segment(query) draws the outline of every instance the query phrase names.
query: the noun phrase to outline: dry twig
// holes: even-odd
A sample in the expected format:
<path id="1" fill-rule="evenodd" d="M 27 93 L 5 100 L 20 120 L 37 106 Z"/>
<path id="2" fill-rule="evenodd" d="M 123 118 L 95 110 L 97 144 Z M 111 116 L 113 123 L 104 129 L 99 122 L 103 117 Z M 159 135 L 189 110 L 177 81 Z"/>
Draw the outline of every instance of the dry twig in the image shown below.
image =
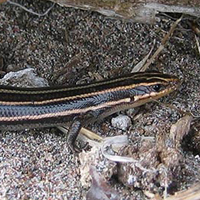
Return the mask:
<path id="1" fill-rule="evenodd" d="M 171 35 L 172 35 L 176 27 L 181 20 L 182 20 L 182 15 L 171 27 L 168 33 L 166 34 L 161 42 L 161 44 L 154 54 L 153 55 L 149 61 L 147 61 L 147 63 L 143 66 L 142 70 L 145 71 L 146 71 L 150 64 L 152 64 L 156 58 L 164 48 Z"/>
<path id="2" fill-rule="evenodd" d="M 196 42 L 199 55 L 200 55 L 200 46 L 199 41 L 196 35 L 195 36 L 195 40 Z"/>

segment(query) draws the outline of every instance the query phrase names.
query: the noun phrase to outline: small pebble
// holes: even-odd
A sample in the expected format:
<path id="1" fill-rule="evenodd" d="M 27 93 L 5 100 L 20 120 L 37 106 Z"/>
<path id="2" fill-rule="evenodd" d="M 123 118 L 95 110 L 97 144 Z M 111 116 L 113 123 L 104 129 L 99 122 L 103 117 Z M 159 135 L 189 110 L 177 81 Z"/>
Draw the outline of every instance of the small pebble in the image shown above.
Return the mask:
<path id="1" fill-rule="evenodd" d="M 21 87 L 43 87 L 48 86 L 48 82 L 43 78 L 39 77 L 35 72 L 33 68 L 29 68 L 21 70 L 20 70 L 16 72 L 10 72 L 5 75 L 1 80 L 0 78 L 0 84 L 3 85 L 9 85 Z"/>
<path id="2" fill-rule="evenodd" d="M 121 129 L 125 131 L 129 128 L 131 124 L 131 120 L 130 117 L 129 117 L 125 115 L 120 115 L 114 118 L 112 118 L 111 122 L 113 127 L 115 127 Z"/>

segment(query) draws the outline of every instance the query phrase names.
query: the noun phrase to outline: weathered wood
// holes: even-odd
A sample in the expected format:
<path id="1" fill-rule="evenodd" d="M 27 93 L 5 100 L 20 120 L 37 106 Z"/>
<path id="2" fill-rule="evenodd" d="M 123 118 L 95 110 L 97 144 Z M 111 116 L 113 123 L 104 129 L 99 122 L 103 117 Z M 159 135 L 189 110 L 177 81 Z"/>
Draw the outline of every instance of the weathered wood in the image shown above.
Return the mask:
<path id="1" fill-rule="evenodd" d="M 185 200 L 199 200 L 200 198 L 200 184 L 198 183 L 185 190 L 178 192 L 174 195 L 167 198 L 165 199 L 168 200 L 182 200 L 180 199 Z"/>
<path id="2" fill-rule="evenodd" d="M 80 9 L 96 11 L 107 16 L 111 17 L 115 17 L 129 19 L 140 22 L 146 23 L 150 23 L 155 21 L 155 15 L 160 12 L 182 13 L 197 17 L 200 17 L 200 4 L 199 0 L 168 0 L 170 1 L 162 0 L 129 0 L 125 1 L 119 0 L 50 0 L 63 6 L 78 8 Z"/>

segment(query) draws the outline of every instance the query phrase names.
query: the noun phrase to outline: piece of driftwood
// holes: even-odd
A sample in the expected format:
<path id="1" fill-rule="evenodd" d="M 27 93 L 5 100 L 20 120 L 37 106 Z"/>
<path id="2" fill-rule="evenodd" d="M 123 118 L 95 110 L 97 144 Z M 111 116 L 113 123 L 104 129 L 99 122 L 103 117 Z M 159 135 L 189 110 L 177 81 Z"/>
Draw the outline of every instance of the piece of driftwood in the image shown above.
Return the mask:
<path id="1" fill-rule="evenodd" d="M 109 17 L 117 17 L 121 18 L 130 19 L 134 21 L 146 23 L 151 23 L 155 21 L 155 17 L 157 13 L 161 12 L 168 13 L 181 13 L 186 14 L 197 17 L 200 17 L 200 9 L 199 0 L 170 0 L 169 1 L 163 0 L 128 0 L 124 1 L 120 0 L 83 0 L 50 0 L 63 6 L 78 8 L 80 9 L 96 11 Z"/>
<path id="2" fill-rule="evenodd" d="M 200 198 L 200 183 L 198 183 L 185 190 L 175 193 L 176 194 L 165 199 L 168 200 L 199 200 Z"/>

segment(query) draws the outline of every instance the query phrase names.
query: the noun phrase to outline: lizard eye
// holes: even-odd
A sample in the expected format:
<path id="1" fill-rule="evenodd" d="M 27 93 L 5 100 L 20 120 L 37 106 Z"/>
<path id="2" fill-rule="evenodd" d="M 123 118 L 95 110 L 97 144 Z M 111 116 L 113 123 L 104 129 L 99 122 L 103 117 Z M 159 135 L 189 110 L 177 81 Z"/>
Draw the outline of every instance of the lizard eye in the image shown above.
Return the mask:
<path id="1" fill-rule="evenodd" d="M 161 85 L 159 84 L 155 84 L 157 85 L 153 85 L 153 87 L 154 91 L 159 92 L 161 88 Z"/>

